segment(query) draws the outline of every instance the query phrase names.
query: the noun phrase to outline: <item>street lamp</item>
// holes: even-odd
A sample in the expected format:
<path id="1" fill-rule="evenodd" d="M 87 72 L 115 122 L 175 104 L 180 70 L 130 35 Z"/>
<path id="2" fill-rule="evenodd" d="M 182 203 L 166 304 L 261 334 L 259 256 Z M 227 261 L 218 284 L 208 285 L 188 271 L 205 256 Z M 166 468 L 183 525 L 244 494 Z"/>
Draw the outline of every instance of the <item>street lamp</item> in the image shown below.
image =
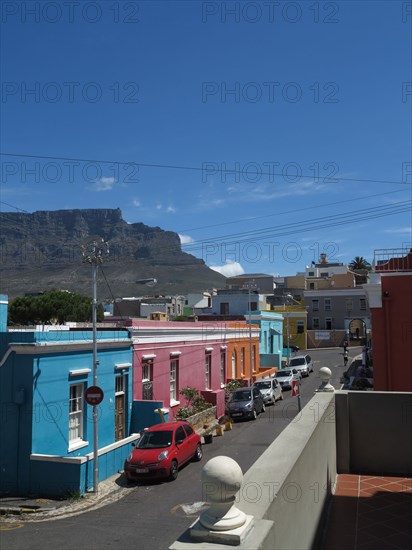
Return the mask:
<path id="1" fill-rule="evenodd" d="M 287 366 L 289 366 L 290 356 L 290 340 L 289 319 L 289 312 L 290 311 L 286 310 L 286 321 L 287 341 Z M 290 293 L 284 296 L 285 301 L 286 300 L 290 300 L 290 299 L 298 303 L 293 297 Z M 287 307 L 287 303 L 284 303 L 285 307 Z"/>
<path id="2" fill-rule="evenodd" d="M 102 238 L 95 238 L 82 245 L 83 253 L 83 261 L 92 265 L 93 298 L 92 305 L 93 344 L 93 386 L 97 388 L 97 368 L 98 366 L 97 351 L 97 275 L 98 265 L 103 264 L 103 257 L 109 255 L 109 250 L 108 243 Z M 93 491 L 98 494 L 98 405 L 94 403 L 93 408 L 93 463 L 94 467 L 93 476 Z"/>
<path id="3" fill-rule="evenodd" d="M 257 286 L 254 279 L 252 279 L 242 286 L 248 289 L 248 298 L 249 320 L 249 352 L 250 374 L 250 386 L 254 385 L 253 384 L 253 362 L 254 356 L 253 358 L 252 335 L 251 312 L 251 288 L 257 289 Z"/>

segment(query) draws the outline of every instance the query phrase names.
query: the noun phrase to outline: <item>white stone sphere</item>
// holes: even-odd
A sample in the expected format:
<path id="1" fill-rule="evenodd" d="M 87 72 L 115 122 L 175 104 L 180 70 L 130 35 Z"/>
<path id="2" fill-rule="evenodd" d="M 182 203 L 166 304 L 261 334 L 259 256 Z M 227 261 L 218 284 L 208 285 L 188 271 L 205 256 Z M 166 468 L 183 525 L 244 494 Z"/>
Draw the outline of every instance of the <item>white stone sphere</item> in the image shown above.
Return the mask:
<path id="1" fill-rule="evenodd" d="M 326 383 L 327 382 L 331 379 L 332 373 L 330 369 L 326 367 L 323 367 L 319 369 L 319 376 L 322 381 Z"/>
<path id="2" fill-rule="evenodd" d="M 243 478 L 243 473 L 238 463 L 230 457 L 224 456 L 218 456 L 209 460 L 203 467 L 201 477 L 203 486 L 206 490 L 204 491 L 205 497 L 208 502 L 224 503 L 233 502 L 237 493 L 241 486 Z"/>

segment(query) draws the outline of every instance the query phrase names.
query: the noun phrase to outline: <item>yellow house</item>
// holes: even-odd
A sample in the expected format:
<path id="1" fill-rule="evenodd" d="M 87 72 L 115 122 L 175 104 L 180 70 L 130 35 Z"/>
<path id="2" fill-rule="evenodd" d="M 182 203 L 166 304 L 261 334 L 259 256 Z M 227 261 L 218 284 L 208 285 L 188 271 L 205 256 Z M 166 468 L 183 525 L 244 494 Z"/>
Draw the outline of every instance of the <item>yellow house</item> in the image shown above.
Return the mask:
<path id="1" fill-rule="evenodd" d="M 287 343 L 289 338 L 289 343 L 297 346 L 302 350 L 307 350 L 307 311 L 304 306 L 294 305 L 282 305 L 280 306 L 273 306 L 272 311 L 280 313 L 284 316 L 283 325 L 283 341 L 284 347 Z"/>

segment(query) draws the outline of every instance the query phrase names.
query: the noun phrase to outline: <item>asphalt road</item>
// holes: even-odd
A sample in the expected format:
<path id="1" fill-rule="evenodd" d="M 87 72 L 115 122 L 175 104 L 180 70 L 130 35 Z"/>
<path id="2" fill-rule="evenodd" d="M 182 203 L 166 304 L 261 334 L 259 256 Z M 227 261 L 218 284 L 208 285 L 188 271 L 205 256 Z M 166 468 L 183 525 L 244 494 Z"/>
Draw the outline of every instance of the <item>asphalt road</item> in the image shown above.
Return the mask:
<path id="1" fill-rule="evenodd" d="M 237 460 L 244 473 L 298 413 L 297 397 L 290 397 L 290 390 L 284 393 L 284 400 L 279 402 L 273 407 L 267 407 L 266 412 L 260 415 L 256 421 L 240 422 L 233 425 L 233 430 L 226 432 L 223 437 L 215 437 L 212 444 L 203 446 L 204 456 L 201 463 L 190 463 L 181 470 L 175 482 L 161 482 L 131 487 L 128 495 L 118 501 L 93 511 L 69 518 L 40 522 L 30 522 L 6 526 L 0 532 L 0 548 L 10 550 L 83 550 L 98 550 L 118 548 L 136 548 L 140 550 L 163 550 L 168 548 L 198 516 L 203 500 L 200 480 L 202 465 L 211 458 L 220 455 L 225 455 Z M 327 366 L 332 370 L 332 383 L 336 389 L 340 389 L 340 378 L 344 370 L 342 349 L 309 351 L 314 361 L 315 372 L 302 380 L 301 391 L 302 408 L 310 400 L 320 383 L 318 372 L 320 367 Z M 350 357 L 360 353 L 360 348 L 351 348 Z"/>

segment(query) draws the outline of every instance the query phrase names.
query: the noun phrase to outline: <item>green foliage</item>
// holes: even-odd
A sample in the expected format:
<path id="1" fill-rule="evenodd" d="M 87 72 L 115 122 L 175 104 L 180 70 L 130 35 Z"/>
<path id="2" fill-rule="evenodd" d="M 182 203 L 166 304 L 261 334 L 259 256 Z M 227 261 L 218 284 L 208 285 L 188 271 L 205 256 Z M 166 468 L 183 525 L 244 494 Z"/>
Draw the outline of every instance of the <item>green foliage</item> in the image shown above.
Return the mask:
<path id="1" fill-rule="evenodd" d="M 186 406 L 178 409 L 177 413 L 177 417 L 183 419 L 187 418 L 197 413 L 212 407 L 213 405 L 205 400 L 205 398 L 199 394 L 199 390 L 188 386 L 180 391 L 180 394 L 186 398 Z"/>
<path id="2" fill-rule="evenodd" d="M 369 270 L 371 266 L 369 262 L 364 258 L 361 256 L 356 256 L 349 265 L 350 270 L 351 269 L 364 269 Z"/>
<path id="3" fill-rule="evenodd" d="M 68 321 L 87 322 L 92 322 L 92 298 L 69 292 L 56 290 L 51 290 L 36 296 L 18 297 L 11 303 L 9 311 L 9 318 L 12 323 L 17 324 L 63 324 Z M 103 320 L 104 314 L 103 306 L 100 303 L 97 308 L 97 321 Z"/>

